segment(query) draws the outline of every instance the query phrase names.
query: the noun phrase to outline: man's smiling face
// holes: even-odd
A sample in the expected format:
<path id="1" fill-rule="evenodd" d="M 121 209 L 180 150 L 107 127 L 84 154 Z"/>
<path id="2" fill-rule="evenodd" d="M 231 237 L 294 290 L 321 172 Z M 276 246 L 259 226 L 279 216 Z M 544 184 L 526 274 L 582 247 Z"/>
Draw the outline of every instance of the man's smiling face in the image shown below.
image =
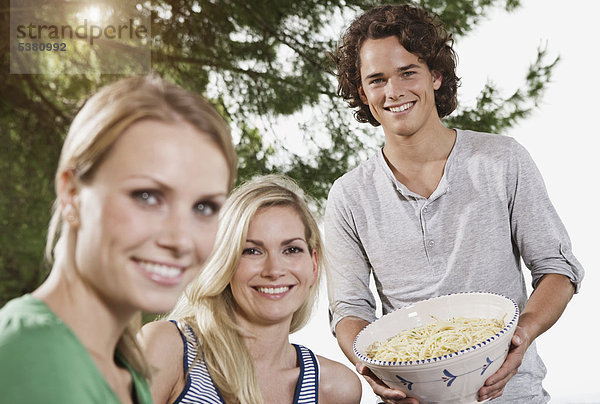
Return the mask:
<path id="1" fill-rule="evenodd" d="M 394 136 L 409 136 L 432 127 L 439 119 L 435 103 L 434 91 L 440 88 L 442 81 L 440 73 L 429 69 L 417 56 L 407 51 L 395 36 L 380 39 L 367 39 L 362 46 L 360 52 L 360 60 L 361 86 L 359 90 L 362 102 L 369 107 L 371 112 L 375 118 L 382 126 L 387 137 Z"/>

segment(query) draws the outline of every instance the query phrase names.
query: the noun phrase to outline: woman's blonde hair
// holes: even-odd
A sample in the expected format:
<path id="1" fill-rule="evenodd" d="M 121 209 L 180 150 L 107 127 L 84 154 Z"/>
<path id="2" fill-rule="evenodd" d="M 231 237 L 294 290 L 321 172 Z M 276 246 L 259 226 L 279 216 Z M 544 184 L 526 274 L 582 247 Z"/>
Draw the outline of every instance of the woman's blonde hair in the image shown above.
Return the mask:
<path id="1" fill-rule="evenodd" d="M 317 298 L 321 270 L 324 266 L 324 254 L 322 241 L 317 223 L 311 213 L 304 193 L 294 181 L 284 176 L 276 175 L 259 176 L 235 189 L 221 210 L 219 226 L 213 251 L 199 275 L 190 284 L 169 317 L 188 324 L 194 329 L 201 345 L 199 351 L 206 363 L 215 384 L 227 402 L 245 404 L 254 404 L 263 402 L 256 376 L 253 362 L 243 337 L 249 335 L 237 325 L 235 315 L 235 302 L 229 285 L 237 268 L 245 243 L 250 221 L 260 209 L 275 206 L 289 206 L 295 210 L 304 224 L 306 240 L 311 253 L 316 252 L 319 268 L 316 282 L 310 287 L 308 296 L 302 305 L 293 315 L 289 331 L 291 333 L 303 327 L 309 319 Z"/>
<path id="2" fill-rule="evenodd" d="M 72 172 L 77 179 L 83 182 L 89 181 L 117 139 L 134 123 L 144 120 L 151 120 L 169 123 L 184 122 L 194 127 L 203 135 L 212 139 L 222 152 L 228 164 L 229 170 L 229 190 L 236 177 L 237 160 L 228 125 L 215 109 L 200 96 L 166 81 L 155 75 L 148 75 L 123 79 L 104 87 L 89 99 L 75 117 L 63 145 L 55 178 L 55 186 L 58 194 L 60 177 L 66 172 Z M 135 369 L 144 375 L 149 376 L 148 367 L 134 336 L 140 325 L 139 317 L 129 325 L 119 342 L 118 350 Z M 46 242 L 46 257 L 49 263 L 53 263 L 55 256 L 63 253 L 65 243 L 59 243 L 62 229 L 62 207 L 57 198 L 54 204 Z"/>

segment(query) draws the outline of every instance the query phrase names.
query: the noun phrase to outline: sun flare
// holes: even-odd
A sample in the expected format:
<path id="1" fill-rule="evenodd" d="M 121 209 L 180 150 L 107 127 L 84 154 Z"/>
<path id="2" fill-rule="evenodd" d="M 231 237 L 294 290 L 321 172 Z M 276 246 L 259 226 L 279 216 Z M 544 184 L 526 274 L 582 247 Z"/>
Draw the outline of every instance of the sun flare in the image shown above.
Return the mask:
<path id="1" fill-rule="evenodd" d="M 98 24 L 102 21 L 103 17 L 102 9 L 98 6 L 90 6 L 77 13 L 77 17 L 82 20 L 86 20 L 90 23 L 94 23 Z"/>

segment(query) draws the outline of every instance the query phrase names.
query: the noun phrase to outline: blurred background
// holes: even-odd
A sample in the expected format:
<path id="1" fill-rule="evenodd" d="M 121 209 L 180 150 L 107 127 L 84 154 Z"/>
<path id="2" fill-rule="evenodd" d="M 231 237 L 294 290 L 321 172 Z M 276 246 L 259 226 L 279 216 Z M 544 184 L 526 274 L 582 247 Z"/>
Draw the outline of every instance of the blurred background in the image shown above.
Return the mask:
<path id="1" fill-rule="evenodd" d="M 566 3 L 555 0 L 423 0 L 414 2 L 439 14 L 455 37 L 459 60 L 458 75 L 462 78 L 458 110 L 445 120 L 447 126 L 480 130 L 513 136 L 529 150 L 543 175 L 552 200 L 571 236 L 575 254 L 587 271 L 580 295 L 576 295 L 559 322 L 538 340 L 538 348 L 549 370 L 545 385 L 556 403 L 600 403 L 600 388 L 595 380 L 594 366 L 600 356 L 595 349 L 599 281 L 593 233 L 600 225 L 599 214 L 594 205 L 600 195 L 597 187 L 598 133 L 596 122 L 600 85 L 594 71 L 600 59 L 595 38 L 600 2 L 575 0 Z M 383 132 L 357 123 L 336 92 L 336 81 L 328 55 L 345 26 L 362 10 L 383 2 L 356 0 L 247 0 L 209 0 L 99 1 L 80 1 L 77 15 L 64 15 L 64 19 L 89 18 L 98 24 L 128 12 L 124 5 L 133 6 L 151 25 L 151 70 L 179 84 L 208 96 L 232 126 L 240 160 L 240 182 L 258 173 L 280 172 L 292 176 L 316 199 L 315 210 L 321 211 L 331 182 L 369 156 L 383 141 Z M 62 141 L 71 120 L 89 94 L 106 83 L 140 71 L 135 65 L 126 65 L 116 74 L 103 74 L 110 59 L 95 57 L 97 49 L 118 46 L 121 51 L 134 44 L 100 42 L 94 47 L 67 53 L 58 65 L 55 58 L 39 58 L 44 74 L 10 74 L 10 65 L 20 56 L 11 51 L 10 15 L 12 10 L 32 2 L 0 0 L 0 99 L 0 306 L 13 297 L 32 291 L 48 273 L 42 254 L 54 191 L 53 177 Z M 291 339 L 307 345 L 319 354 L 347 363 L 328 328 L 325 286 L 313 320 Z M 67 1 L 36 1 L 36 18 L 43 20 L 48 10 L 60 10 Z M 374 402 L 373 394 L 365 382 L 363 402 Z"/>

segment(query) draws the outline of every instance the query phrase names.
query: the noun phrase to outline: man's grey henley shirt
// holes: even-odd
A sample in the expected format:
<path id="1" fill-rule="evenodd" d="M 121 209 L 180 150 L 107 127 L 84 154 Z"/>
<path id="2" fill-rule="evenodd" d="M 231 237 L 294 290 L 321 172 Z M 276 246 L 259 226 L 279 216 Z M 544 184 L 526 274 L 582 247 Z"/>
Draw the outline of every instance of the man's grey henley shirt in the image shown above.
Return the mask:
<path id="1" fill-rule="evenodd" d="M 328 278 L 331 325 L 333 332 L 338 321 L 347 316 L 355 316 L 371 322 L 375 320 L 375 299 L 369 288 L 369 280 L 372 272 L 384 314 L 402 306 L 431 297 L 458 292 L 475 291 L 493 292 L 510 297 L 523 309 L 528 298 L 520 258 L 531 271 L 534 288 L 544 274 L 555 273 L 567 276 L 578 290 L 584 271 L 572 252 L 569 237 L 548 196 L 541 175 L 527 151 L 511 137 L 461 130 L 457 130 L 456 142 L 448 158 L 442 179 L 431 196 L 427 198 L 412 192 L 395 178 L 385 159 L 381 150 L 373 157 L 337 180 L 330 190 L 325 217 L 325 235 L 327 249 L 331 262 Z M 493 402 L 528 403 L 547 402 L 549 398 L 541 384 L 546 371 L 534 344 L 528 349 L 518 374 L 507 385 L 503 396 Z"/>

